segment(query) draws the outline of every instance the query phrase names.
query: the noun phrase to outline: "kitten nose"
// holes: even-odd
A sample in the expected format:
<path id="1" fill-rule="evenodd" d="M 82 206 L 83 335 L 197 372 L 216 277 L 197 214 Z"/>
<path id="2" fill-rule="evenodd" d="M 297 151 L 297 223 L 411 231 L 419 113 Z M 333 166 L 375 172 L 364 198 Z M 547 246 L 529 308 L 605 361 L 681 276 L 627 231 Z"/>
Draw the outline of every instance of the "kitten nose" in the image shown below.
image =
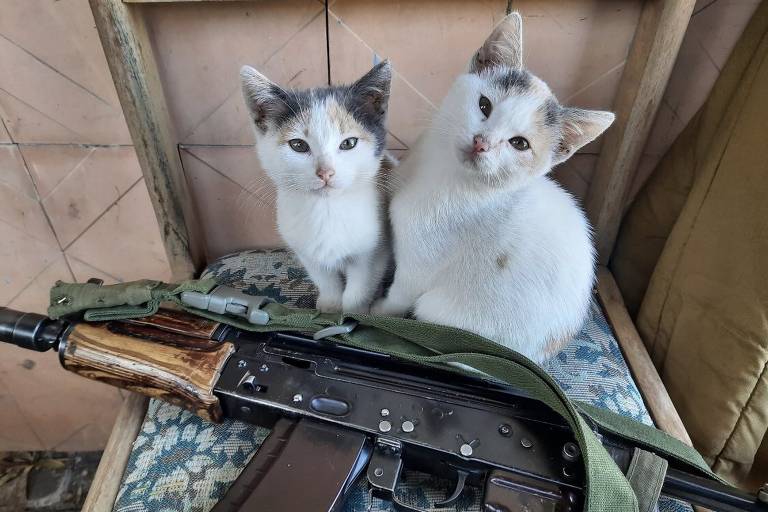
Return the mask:
<path id="1" fill-rule="evenodd" d="M 334 176 L 335 172 L 333 169 L 325 167 L 319 167 L 316 171 L 316 176 L 318 176 L 323 182 L 327 184 L 330 180 L 330 178 Z"/>
<path id="2" fill-rule="evenodd" d="M 489 148 L 489 144 L 488 143 L 483 136 L 477 135 L 473 139 L 473 146 L 472 150 L 474 154 L 482 153 L 483 152 L 487 152 Z"/>

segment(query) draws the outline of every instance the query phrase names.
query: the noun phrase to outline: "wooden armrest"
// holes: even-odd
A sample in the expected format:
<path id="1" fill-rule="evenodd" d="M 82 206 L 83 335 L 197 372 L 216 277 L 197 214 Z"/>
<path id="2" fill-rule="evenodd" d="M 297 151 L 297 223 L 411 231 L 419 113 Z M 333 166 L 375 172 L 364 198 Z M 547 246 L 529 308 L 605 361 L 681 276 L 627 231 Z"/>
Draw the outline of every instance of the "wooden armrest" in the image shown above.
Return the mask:
<path id="1" fill-rule="evenodd" d="M 81 512 L 103 512 L 112 510 L 133 445 L 143 422 L 147 409 L 148 397 L 131 392 L 124 401 L 116 420 L 83 507 Z"/>
<path id="2" fill-rule="evenodd" d="M 628 312 L 618 287 L 611 273 L 606 267 L 600 266 L 598 270 L 598 296 L 606 316 L 613 330 L 628 366 L 644 400 L 651 416 L 658 428 L 692 446 L 692 442 L 652 361 Z"/>

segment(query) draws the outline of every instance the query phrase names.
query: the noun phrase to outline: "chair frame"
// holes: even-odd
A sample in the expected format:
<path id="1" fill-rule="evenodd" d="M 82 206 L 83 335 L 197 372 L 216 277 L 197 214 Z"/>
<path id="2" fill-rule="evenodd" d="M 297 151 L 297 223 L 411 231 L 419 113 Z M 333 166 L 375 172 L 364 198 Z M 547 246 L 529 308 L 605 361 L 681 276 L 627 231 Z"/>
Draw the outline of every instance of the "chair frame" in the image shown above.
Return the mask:
<path id="1" fill-rule="evenodd" d="M 662 98 L 694 7 L 696 0 L 645 0 L 613 106 L 617 121 L 606 133 L 585 203 L 587 212 L 595 230 L 598 259 L 598 297 L 652 418 L 660 429 L 690 444 L 690 439 L 674 406 L 625 307 L 621 294 L 607 266 L 640 157 Z M 190 278 L 204 265 L 203 239 L 179 155 L 175 128 L 171 120 L 141 4 L 228 0 L 89 0 L 99 35 L 148 189 L 174 280 Z M 132 447 L 146 413 L 147 398 L 133 393 L 124 401 L 83 509 L 87 512 L 112 510 Z"/>

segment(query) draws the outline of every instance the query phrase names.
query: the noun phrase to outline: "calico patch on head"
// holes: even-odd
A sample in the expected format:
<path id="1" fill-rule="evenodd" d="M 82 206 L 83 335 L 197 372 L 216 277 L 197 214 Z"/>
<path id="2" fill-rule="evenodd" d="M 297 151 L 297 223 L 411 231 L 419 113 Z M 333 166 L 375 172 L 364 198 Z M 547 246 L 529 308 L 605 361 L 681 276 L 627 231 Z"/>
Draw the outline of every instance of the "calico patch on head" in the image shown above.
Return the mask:
<path id="1" fill-rule="evenodd" d="M 386 137 L 385 125 L 392 68 L 387 60 L 373 67 L 367 74 L 351 85 L 310 89 L 301 91 L 286 90 L 275 84 L 251 67 L 245 66 L 240 71 L 244 97 L 255 126 L 257 152 L 265 169 L 277 186 L 301 191 L 326 193 L 347 188 L 356 183 L 373 179 L 379 168 Z"/>
<path id="2" fill-rule="evenodd" d="M 522 20 L 518 13 L 512 13 L 499 24 L 470 61 L 468 73 L 458 78 L 443 105 L 441 114 L 449 135 L 454 137 L 458 157 L 465 165 L 467 178 L 496 186 L 522 186 L 528 179 L 545 174 L 555 165 L 566 160 L 581 147 L 595 138 L 611 124 L 614 118 L 613 113 L 586 110 L 562 106 L 544 82 L 523 68 L 522 47 Z"/>

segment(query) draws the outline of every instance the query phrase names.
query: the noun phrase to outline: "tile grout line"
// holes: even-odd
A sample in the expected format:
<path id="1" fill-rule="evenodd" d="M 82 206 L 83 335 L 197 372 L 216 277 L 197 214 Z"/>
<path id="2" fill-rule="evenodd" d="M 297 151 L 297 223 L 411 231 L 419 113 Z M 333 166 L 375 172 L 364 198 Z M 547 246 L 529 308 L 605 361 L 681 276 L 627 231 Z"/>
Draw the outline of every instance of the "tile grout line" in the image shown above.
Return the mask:
<path id="1" fill-rule="evenodd" d="M 573 98 L 587 90 L 601 81 L 613 72 L 626 64 L 626 58 L 620 62 L 609 69 L 587 84 L 565 98 L 561 103 L 569 103 Z"/>
<path id="2" fill-rule="evenodd" d="M 72 174 L 80 168 L 86 160 L 90 158 L 96 150 L 95 148 L 91 148 L 91 149 L 78 163 L 73 166 L 59 182 L 54 186 L 44 198 L 42 196 L 40 199 L 41 204 L 52 196 Z M 38 196 L 40 197 L 39 191 Z"/>
<path id="3" fill-rule="evenodd" d="M 38 190 L 34 180 L 32 180 L 35 191 L 38 198 L 38 205 L 44 216 L 58 247 L 61 252 L 63 252 L 62 244 L 53 226 L 52 222 L 48 213 L 44 207 Z M 29 174 L 29 165 L 25 156 L 23 152 L 19 148 L 19 153 L 22 159 L 22 161 Z M 31 180 L 31 173 L 30 178 Z"/>
<path id="4" fill-rule="evenodd" d="M 114 280 L 119 283 L 125 282 L 124 280 L 115 276 L 108 272 L 104 271 L 85 261 L 80 258 L 74 256 L 69 254 L 64 253 L 66 259 L 69 266 L 69 258 L 73 259 L 79 263 L 88 267 L 93 270 L 101 273 Z M 73 277 L 77 282 L 77 278 L 72 270 Z"/>
<path id="5" fill-rule="evenodd" d="M 77 241 L 101 219 L 108 212 L 116 206 L 118 202 L 141 182 L 143 181 L 143 174 L 129 187 L 121 194 L 91 222 L 88 226 L 84 228 L 78 236 L 66 245 L 63 249 L 64 252 L 68 251 Z"/>
<path id="6" fill-rule="evenodd" d="M 54 260 L 49 263 L 42 269 L 17 293 L 6 302 L 6 307 L 22 295 L 41 275 L 55 264 L 57 260 Z M 61 252 L 58 254 L 63 257 L 65 255 Z"/>
<path id="7" fill-rule="evenodd" d="M 341 25 L 355 38 L 376 57 L 380 55 L 369 45 L 348 25 L 339 17 L 329 11 L 329 15 L 334 17 L 337 23 Z M 412 84 L 402 73 L 400 73 L 393 68 L 393 76 L 396 75 L 411 89 L 431 107 L 436 110 L 438 109 L 435 104 Z"/>
<path id="8" fill-rule="evenodd" d="M 4 39 L 20 50 L 25 53 L 44 66 L 71 83 L 100 101 L 111 108 L 115 108 L 116 107 L 86 87 L 60 71 L 27 49 L 17 43 L 13 40 L 1 33 L 0 34 L 0 38 Z"/>
<path id="9" fill-rule="evenodd" d="M 188 131 L 184 137 L 180 137 L 179 140 L 186 140 L 191 137 L 198 128 L 209 119 L 235 94 L 241 87 L 239 83 L 238 85 L 225 95 L 224 99 L 213 108 Z M 294 33 L 281 45 L 262 62 L 262 65 L 266 65 L 271 59 L 281 51 L 300 33 L 319 17 L 323 12 L 322 8 Z"/>
<path id="10" fill-rule="evenodd" d="M 247 188 L 236 181 L 221 171 L 216 168 L 212 165 L 191 151 L 185 149 L 185 152 L 194 158 L 213 171 L 232 183 L 241 188 L 247 190 Z"/>
<path id="11" fill-rule="evenodd" d="M 89 138 L 81 134 L 45 113 L 6 90 L 0 87 L 0 92 L 2 92 L 39 114 L 50 121 L 70 132 L 82 139 L 87 139 Z"/>

